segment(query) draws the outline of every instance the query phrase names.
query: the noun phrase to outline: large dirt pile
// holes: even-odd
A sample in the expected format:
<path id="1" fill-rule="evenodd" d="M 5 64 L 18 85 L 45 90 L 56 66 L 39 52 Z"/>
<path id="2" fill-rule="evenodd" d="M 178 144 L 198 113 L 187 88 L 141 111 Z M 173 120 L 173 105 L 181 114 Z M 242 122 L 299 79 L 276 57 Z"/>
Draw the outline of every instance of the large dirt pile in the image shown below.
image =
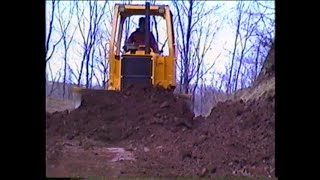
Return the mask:
<path id="1" fill-rule="evenodd" d="M 93 91 L 87 90 L 83 91 L 83 102 L 81 107 L 69 113 L 68 111 L 52 113 L 47 113 L 47 137 L 56 136 L 56 135 L 65 136 L 69 139 L 86 137 L 101 141 L 108 143 L 114 143 L 126 139 L 140 139 L 157 130 L 159 125 L 171 128 L 178 126 L 184 126 L 191 127 L 193 115 L 189 110 L 187 104 L 182 99 L 168 91 L 161 88 L 143 87 L 132 87 L 122 92 L 99 90 Z"/>
<path id="2" fill-rule="evenodd" d="M 137 161 L 131 162 L 122 162 L 127 167 L 120 172 L 125 176 L 210 176 L 235 174 L 251 176 L 269 176 L 274 177 L 274 102 L 275 94 L 271 87 L 263 96 L 241 100 L 231 100 L 220 103 L 213 108 L 209 116 L 205 118 L 201 117 L 194 118 L 194 114 L 190 112 L 188 106 L 184 100 L 161 88 L 143 87 L 133 87 L 122 92 L 90 91 L 85 91 L 83 104 L 80 108 L 68 113 L 67 111 L 60 113 L 47 114 L 47 137 L 63 136 L 69 139 L 84 138 L 90 138 L 111 145 L 122 146 L 134 152 Z M 274 76 L 272 62 L 268 71 L 262 70 L 268 78 Z M 265 77 L 260 76 L 258 80 L 262 83 Z"/>
<path id="3" fill-rule="evenodd" d="M 127 169 L 128 175 L 145 175 L 152 176 L 156 175 L 167 176 L 211 176 L 231 174 L 265 176 L 274 176 L 274 107 L 273 96 L 266 99 L 254 100 L 245 103 L 242 101 L 233 102 L 229 101 L 221 103 L 214 108 L 207 119 L 197 118 L 194 122 L 195 126 L 194 129 L 180 129 L 176 132 L 172 131 L 155 131 L 152 136 L 146 136 L 142 141 L 136 142 L 136 146 L 139 146 L 137 152 L 138 162 L 132 167 Z M 148 152 L 144 151 L 146 147 L 150 150 Z"/>
<path id="4" fill-rule="evenodd" d="M 48 115 L 48 136 L 57 134 L 65 135 L 68 139 L 86 137 L 128 148 L 133 150 L 138 160 L 133 164 L 127 162 L 127 168 L 122 171 L 123 175 L 148 176 L 210 176 L 230 174 L 273 176 L 274 164 L 274 97 L 267 98 L 245 102 L 241 101 L 228 101 L 217 105 L 206 119 L 199 117 L 192 121 L 192 114 L 185 109 L 182 101 L 163 91 L 145 89 L 147 92 L 131 96 L 129 92 L 124 93 L 112 92 L 107 93 L 102 91 L 94 94 L 87 94 L 87 98 L 81 108 L 70 113 L 57 113 Z"/>

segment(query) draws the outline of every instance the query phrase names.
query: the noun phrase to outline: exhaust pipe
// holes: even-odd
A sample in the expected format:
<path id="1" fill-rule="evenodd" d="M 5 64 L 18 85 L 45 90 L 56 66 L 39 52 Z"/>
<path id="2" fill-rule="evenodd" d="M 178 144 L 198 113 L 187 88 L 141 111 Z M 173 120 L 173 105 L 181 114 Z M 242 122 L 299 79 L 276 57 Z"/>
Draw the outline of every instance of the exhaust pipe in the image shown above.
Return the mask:
<path id="1" fill-rule="evenodd" d="M 145 54 L 150 54 L 150 2 L 146 2 L 145 7 Z"/>

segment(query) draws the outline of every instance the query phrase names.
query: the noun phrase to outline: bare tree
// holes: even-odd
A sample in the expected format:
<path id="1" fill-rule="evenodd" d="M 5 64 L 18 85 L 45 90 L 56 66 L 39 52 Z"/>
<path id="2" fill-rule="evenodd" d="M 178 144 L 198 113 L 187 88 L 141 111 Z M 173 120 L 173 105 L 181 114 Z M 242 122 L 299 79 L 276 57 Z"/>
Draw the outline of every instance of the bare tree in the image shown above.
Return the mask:
<path id="1" fill-rule="evenodd" d="M 208 25 L 203 29 L 203 19 L 220 7 L 216 6 L 206 10 L 206 2 L 195 1 L 193 0 L 188 1 L 172 1 L 176 14 L 177 18 L 175 23 L 177 26 L 177 48 L 179 53 L 180 61 L 180 65 L 178 65 L 180 72 L 180 92 L 187 93 L 191 93 L 195 90 L 190 89 L 190 84 L 193 78 L 194 78 L 198 75 L 199 76 L 195 79 L 199 79 L 201 75 L 199 73 L 200 68 L 203 63 L 204 58 L 206 54 L 211 47 L 213 39 L 215 33 L 210 33 L 214 35 L 209 37 L 209 31 L 216 31 L 209 28 L 213 28 L 212 24 Z M 203 31 L 207 28 L 206 32 Z"/>
<path id="2" fill-rule="evenodd" d="M 203 78 L 203 76 L 207 74 L 214 66 L 216 61 L 220 56 L 221 52 L 219 53 L 217 57 L 211 58 L 210 59 L 212 63 L 208 65 L 205 67 L 204 61 L 206 56 L 212 45 L 217 32 L 219 31 L 219 26 L 215 26 L 218 28 L 214 28 L 213 24 L 209 23 L 209 25 L 205 26 L 201 24 L 200 25 L 199 29 L 199 33 L 196 33 L 198 38 L 200 38 L 198 40 L 194 40 L 192 41 L 197 43 L 193 51 L 194 53 L 192 57 L 194 61 L 191 61 L 191 70 L 190 76 L 191 80 L 194 79 L 193 88 L 191 92 L 193 96 L 193 103 L 194 101 L 195 95 L 199 80 Z M 204 39 L 204 41 L 202 41 L 202 36 Z M 205 31 L 205 34 L 203 34 L 203 31 Z M 217 23 L 216 21 L 215 24 Z M 203 46 L 202 48 L 200 47 Z"/>
<path id="3" fill-rule="evenodd" d="M 93 71 L 94 64 L 93 66 L 93 54 L 95 53 L 94 46 L 96 43 L 98 27 L 99 27 L 102 21 L 101 20 L 105 13 L 104 12 L 106 8 L 106 6 L 108 2 L 106 0 L 100 9 L 100 11 L 98 7 L 98 2 L 96 1 L 91 1 L 87 2 L 82 2 L 88 4 L 89 10 L 89 12 L 88 19 L 86 15 L 83 19 L 83 15 L 85 11 L 85 6 L 80 13 L 79 2 L 76 2 L 77 11 L 78 25 L 83 41 L 83 53 L 80 70 L 78 80 L 78 85 L 80 85 L 84 66 L 85 64 L 86 78 L 86 88 L 88 88 L 92 86 L 92 81 L 93 73 L 89 73 Z M 87 24 L 88 28 L 87 32 L 85 32 Z M 91 62 L 91 67 L 90 65 Z"/>
<path id="4" fill-rule="evenodd" d="M 77 77 L 78 77 L 76 73 L 75 73 L 73 69 L 70 65 L 71 64 L 67 64 L 68 74 L 68 79 L 69 83 L 73 84 L 77 84 L 74 82 L 77 82 Z"/>
<path id="5" fill-rule="evenodd" d="M 47 66 L 50 74 L 51 84 L 51 89 L 48 93 L 48 95 L 51 95 L 53 90 L 54 84 L 54 80 L 55 78 L 52 71 L 50 64 L 48 63 L 49 61 L 52 57 L 56 49 L 56 46 L 61 42 L 62 38 L 61 36 L 56 42 L 52 42 L 54 41 L 52 37 L 54 26 L 56 10 L 56 7 L 59 2 L 60 1 L 52 0 L 50 5 L 48 1 L 47 4 L 47 6 L 52 7 L 50 8 L 51 12 L 48 12 L 49 16 L 48 14 L 46 21 L 48 22 L 48 26 L 46 30 L 46 40 L 45 44 L 46 60 L 46 68 Z M 50 81 L 49 80 L 47 75 L 47 81 L 46 86 L 48 86 Z"/>
<path id="6" fill-rule="evenodd" d="M 252 22 L 252 17 L 253 15 L 252 10 L 249 9 L 247 14 L 248 14 L 246 21 L 243 25 L 244 26 L 243 30 L 245 34 L 243 38 L 241 32 L 240 35 L 240 40 L 241 50 L 239 58 L 239 65 L 236 74 L 236 76 L 234 90 L 235 92 L 238 88 L 238 81 L 240 73 L 241 68 L 243 64 L 243 60 L 245 57 L 247 52 L 251 51 L 253 44 L 251 47 L 247 48 L 249 39 L 251 38 L 253 33 L 256 29 L 262 18 L 262 16 L 260 16 L 260 18 L 254 22 Z"/>
<path id="7" fill-rule="evenodd" d="M 112 23 L 113 14 L 112 13 L 112 8 L 110 3 L 108 3 L 107 6 L 109 14 L 106 14 L 106 20 L 104 20 L 102 24 L 99 26 L 100 32 L 101 33 L 97 36 L 99 37 L 97 43 L 99 45 L 98 49 L 99 61 L 96 63 L 98 64 L 97 69 L 100 73 L 101 77 L 98 79 L 102 79 L 102 81 L 101 86 L 105 89 L 107 88 L 109 65 L 108 56 L 109 50 L 109 46 L 108 46 L 110 38 L 111 38 L 111 29 L 109 29 L 110 25 L 108 25 Z"/>
<path id="8" fill-rule="evenodd" d="M 59 3 L 61 1 L 57 0 L 52 0 L 51 3 L 51 13 L 48 17 L 50 18 L 46 20 L 49 22 L 48 25 L 47 32 L 45 48 L 46 56 L 46 62 L 48 62 L 52 57 L 56 49 L 56 46 L 61 42 L 62 38 L 62 35 L 54 44 L 53 42 L 52 35 L 54 27 L 56 7 Z M 50 47 L 52 43 L 52 48 L 50 48 Z"/>
<path id="9" fill-rule="evenodd" d="M 238 42 L 238 38 L 239 38 L 241 22 L 243 14 L 243 8 L 244 6 L 243 1 L 240 1 L 237 6 L 238 13 L 236 23 L 236 28 L 234 44 L 234 48 L 232 54 L 231 64 L 230 69 L 228 80 L 227 87 L 227 93 L 231 93 L 232 90 L 231 89 L 232 86 L 231 85 L 232 76 L 234 67 L 236 54 Z"/>
<path id="10" fill-rule="evenodd" d="M 258 1 L 255 1 L 256 5 L 256 11 L 255 16 L 260 17 L 261 17 L 261 21 L 263 24 L 262 28 L 256 28 L 254 32 L 254 34 L 257 38 L 253 40 L 252 44 L 256 45 L 255 46 L 256 54 L 253 54 L 254 64 L 254 73 L 253 80 L 255 80 L 258 76 L 258 74 L 263 62 L 266 58 L 269 51 L 274 41 L 274 32 L 275 22 L 274 18 L 270 18 L 269 16 L 274 16 L 274 13 L 275 9 L 271 7 L 275 5 L 274 4 L 274 2 L 269 2 L 273 4 L 269 4 L 265 5 L 266 2 L 263 3 Z M 271 11 L 270 14 L 264 13 L 261 12 L 266 12 L 267 10 Z"/>
<path id="11" fill-rule="evenodd" d="M 101 75 L 101 77 L 96 77 L 96 78 L 99 83 L 99 80 L 97 79 L 102 79 L 101 88 L 102 86 L 105 90 L 107 87 L 107 78 L 109 66 L 109 64 L 107 60 L 108 56 L 107 55 L 109 51 L 106 44 L 103 43 L 103 41 L 100 41 L 100 45 L 98 49 L 99 57 L 101 57 L 97 59 L 97 64 L 98 62 L 97 68 Z"/>
<path id="12" fill-rule="evenodd" d="M 275 25 L 274 16 L 274 8 L 272 8 L 274 1 L 266 2 L 256 1 L 252 2 L 250 11 L 246 12 L 247 16 L 252 16 L 252 33 L 248 42 L 252 45 L 250 51 L 251 53 L 244 54 L 243 57 L 245 66 L 243 70 L 248 72 L 241 77 L 248 81 L 241 79 L 241 82 L 247 84 L 245 86 L 252 85 L 260 72 L 262 65 L 266 58 L 268 54 L 272 44 L 274 40 L 274 29 Z M 246 28 L 249 29 L 250 32 L 250 28 Z"/>
<path id="13" fill-rule="evenodd" d="M 257 76 L 259 67 L 261 66 L 261 58 L 267 53 L 261 53 L 268 51 L 264 46 L 268 46 L 273 38 L 274 23 L 272 22 L 272 18 L 267 17 L 267 8 L 259 8 L 261 3 L 259 2 L 249 2 L 239 1 L 237 5 L 237 13 L 236 11 L 237 18 L 235 24 L 236 28 L 234 46 L 231 54 L 231 64 L 229 68 L 228 75 L 227 91 L 230 95 L 233 91 L 237 91 L 239 86 L 242 88 L 248 85 L 243 84 L 250 84 Z M 271 23 L 266 24 L 266 20 L 271 20 Z M 253 69 L 254 73 L 250 73 L 249 69 Z M 262 23 L 264 26 L 260 27 Z"/>
<path id="14" fill-rule="evenodd" d="M 152 16 L 151 26 L 151 30 L 153 26 L 155 31 L 155 36 L 156 42 L 160 43 L 159 42 L 159 26 L 158 28 L 159 19 L 156 18 L 156 16 Z M 156 0 L 150 0 L 150 3 L 154 5 L 156 4 Z"/>
<path id="15" fill-rule="evenodd" d="M 59 89 L 59 82 L 61 78 L 62 75 L 60 74 L 62 74 L 61 69 L 55 74 L 55 75 L 51 82 L 52 83 L 49 83 L 51 87 L 50 89 L 51 89 L 49 93 L 49 96 L 53 95 L 53 94 L 58 87 Z M 58 84 L 57 86 L 55 85 Z"/>
<path id="16" fill-rule="evenodd" d="M 176 30 L 177 37 L 178 61 L 177 66 L 179 70 L 179 87 L 180 93 L 192 94 L 192 100 L 193 110 L 203 114 L 205 108 L 207 107 L 207 102 L 203 99 L 205 88 L 204 82 L 205 83 L 204 77 L 214 66 L 216 61 L 220 56 L 222 52 L 221 52 L 215 57 L 209 55 L 213 45 L 214 41 L 223 21 L 215 20 L 207 21 L 206 18 L 213 17 L 209 15 L 215 14 L 222 5 L 218 4 L 213 6 L 208 6 L 206 2 L 188 0 L 190 1 L 172 1 L 175 8 L 176 18 L 175 23 L 177 27 Z M 198 90 L 198 84 L 202 79 L 202 84 Z"/>
<path id="17" fill-rule="evenodd" d="M 129 18 L 125 21 L 124 26 L 124 38 L 125 40 L 129 38 L 129 34 L 131 29 L 132 29 L 132 26 L 131 17 L 127 17 Z M 125 4 L 132 4 L 132 0 L 123 0 L 121 1 Z"/>
<path id="18" fill-rule="evenodd" d="M 70 26 L 71 20 L 72 22 L 73 13 L 74 9 L 73 2 L 64 2 L 65 5 L 68 5 L 65 3 L 70 3 L 70 6 L 65 6 L 61 11 L 60 4 L 58 6 L 58 14 L 56 18 L 57 18 L 59 24 L 61 36 L 63 41 L 63 46 L 64 50 L 63 55 L 64 66 L 63 71 L 63 98 L 65 97 L 66 87 L 67 74 L 68 66 L 68 51 L 70 47 L 70 45 L 73 39 L 75 33 L 77 29 L 77 27 L 75 27 L 69 38 L 68 35 L 69 35 L 68 30 Z M 64 13 L 67 8 L 68 7 L 69 11 L 67 14 Z"/>

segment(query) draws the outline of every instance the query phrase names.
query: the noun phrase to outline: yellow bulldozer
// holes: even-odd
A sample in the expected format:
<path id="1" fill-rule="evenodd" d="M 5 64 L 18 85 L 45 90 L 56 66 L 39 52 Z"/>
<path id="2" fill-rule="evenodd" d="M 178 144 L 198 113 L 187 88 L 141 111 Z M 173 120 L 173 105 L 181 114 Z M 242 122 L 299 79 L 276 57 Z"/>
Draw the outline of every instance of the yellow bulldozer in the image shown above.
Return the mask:
<path id="1" fill-rule="evenodd" d="M 151 5 L 147 1 L 146 4 L 138 5 L 132 5 L 116 4 L 114 7 L 111 36 L 109 44 L 109 53 L 108 57 L 109 65 L 109 74 L 107 90 L 112 90 L 119 91 L 135 84 L 141 84 L 152 85 L 174 90 L 176 86 L 176 52 L 174 32 L 173 21 L 173 15 L 168 5 Z M 145 17 L 145 29 L 144 38 L 145 42 L 144 45 L 128 44 L 121 44 L 121 38 L 123 37 L 124 25 L 125 20 L 133 16 L 141 16 Z M 168 51 L 167 55 L 162 55 L 161 51 L 156 51 L 150 47 L 150 23 L 150 16 L 162 17 L 165 21 L 168 46 Z M 81 87 L 74 87 L 73 92 L 76 109 L 81 105 Z M 178 95 L 188 99 L 192 97 L 189 95 Z M 126 51 L 121 52 L 121 48 Z"/>

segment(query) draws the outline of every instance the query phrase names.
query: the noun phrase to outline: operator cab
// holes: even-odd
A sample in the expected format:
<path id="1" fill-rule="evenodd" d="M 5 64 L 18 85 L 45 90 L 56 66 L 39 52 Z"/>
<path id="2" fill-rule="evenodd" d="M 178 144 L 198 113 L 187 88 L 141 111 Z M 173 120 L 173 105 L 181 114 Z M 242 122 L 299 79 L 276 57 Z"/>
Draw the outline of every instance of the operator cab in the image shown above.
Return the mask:
<path id="1" fill-rule="evenodd" d="M 148 84 L 158 85 L 166 87 L 170 85 L 175 85 L 175 70 L 173 61 L 175 60 L 174 34 L 172 25 L 172 14 L 167 5 L 151 5 L 147 1 L 145 5 L 130 5 L 116 4 L 113 17 L 112 30 L 109 48 L 110 73 L 109 80 L 109 89 L 118 90 L 129 87 L 132 84 Z M 158 48 L 157 52 L 151 47 L 150 40 L 150 33 L 144 33 L 144 41 L 143 45 L 140 44 L 126 43 L 131 34 L 137 26 L 138 18 L 145 17 L 145 32 L 151 32 L 153 35 Z M 162 24 L 157 24 L 162 21 Z"/>
<path id="2" fill-rule="evenodd" d="M 131 33 L 133 33 L 138 26 L 138 21 L 140 17 L 145 17 L 145 28 L 146 32 L 151 32 L 154 36 L 156 41 L 159 48 L 158 54 L 169 55 L 169 45 L 168 38 L 173 34 L 170 29 L 167 28 L 167 13 L 171 21 L 172 19 L 172 14 L 167 5 L 155 5 L 149 6 L 147 2 L 146 5 L 127 5 L 117 4 L 118 8 L 118 13 L 117 17 L 119 16 L 116 27 L 113 27 L 116 29 L 114 42 L 115 48 L 115 54 L 119 56 L 123 54 L 134 54 L 138 51 L 145 51 L 145 54 L 149 54 L 155 51 L 150 47 L 150 42 L 151 41 L 147 42 L 150 38 L 148 33 L 145 33 L 145 38 L 146 42 L 142 45 L 142 44 L 138 45 L 131 43 L 126 43 L 126 41 L 129 37 Z M 146 9 L 149 7 L 149 10 Z"/>

